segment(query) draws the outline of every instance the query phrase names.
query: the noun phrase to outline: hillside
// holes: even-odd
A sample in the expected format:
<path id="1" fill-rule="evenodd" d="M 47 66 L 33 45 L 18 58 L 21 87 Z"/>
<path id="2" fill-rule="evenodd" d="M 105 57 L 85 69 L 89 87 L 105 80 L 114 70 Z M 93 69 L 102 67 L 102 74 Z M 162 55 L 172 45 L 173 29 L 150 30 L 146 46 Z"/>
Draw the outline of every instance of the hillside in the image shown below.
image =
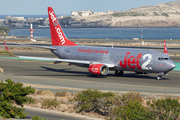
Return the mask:
<path id="1" fill-rule="evenodd" d="M 112 13 L 114 14 L 95 15 L 91 15 L 83 17 L 84 16 L 76 17 L 71 17 L 70 22 L 72 23 L 71 26 L 93 27 L 180 27 L 180 1 L 176 1 L 174 2 L 166 3 L 153 6 L 144 6 L 136 8 L 131 9 L 126 11 L 117 11 Z"/>

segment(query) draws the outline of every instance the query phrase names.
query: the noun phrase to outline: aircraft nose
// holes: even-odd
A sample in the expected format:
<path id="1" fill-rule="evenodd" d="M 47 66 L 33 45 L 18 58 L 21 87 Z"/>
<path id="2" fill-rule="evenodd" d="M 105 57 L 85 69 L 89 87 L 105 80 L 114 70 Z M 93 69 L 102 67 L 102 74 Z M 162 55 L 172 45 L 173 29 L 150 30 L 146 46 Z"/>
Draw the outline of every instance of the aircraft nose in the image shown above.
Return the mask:
<path id="1" fill-rule="evenodd" d="M 173 70 L 176 66 L 174 63 L 173 61 L 173 63 L 169 63 L 168 67 L 169 71 Z"/>
<path id="2" fill-rule="evenodd" d="M 171 66 L 173 70 L 176 66 L 174 63 L 173 63 Z"/>

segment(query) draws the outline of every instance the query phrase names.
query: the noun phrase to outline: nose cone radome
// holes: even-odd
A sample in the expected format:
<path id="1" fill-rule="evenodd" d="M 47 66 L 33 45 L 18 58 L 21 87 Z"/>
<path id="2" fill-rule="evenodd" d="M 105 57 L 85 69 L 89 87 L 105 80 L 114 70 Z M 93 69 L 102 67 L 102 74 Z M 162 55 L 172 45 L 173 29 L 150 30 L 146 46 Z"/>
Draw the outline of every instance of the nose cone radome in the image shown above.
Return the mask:
<path id="1" fill-rule="evenodd" d="M 171 66 L 173 70 L 176 66 L 174 63 L 173 63 Z"/>
<path id="2" fill-rule="evenodd" d="M 172 70 L 176 67 L 174 63 L 174 61 L 172 64 L 172 62 L 168 64 L 168 68 L 170 72 Z"/>

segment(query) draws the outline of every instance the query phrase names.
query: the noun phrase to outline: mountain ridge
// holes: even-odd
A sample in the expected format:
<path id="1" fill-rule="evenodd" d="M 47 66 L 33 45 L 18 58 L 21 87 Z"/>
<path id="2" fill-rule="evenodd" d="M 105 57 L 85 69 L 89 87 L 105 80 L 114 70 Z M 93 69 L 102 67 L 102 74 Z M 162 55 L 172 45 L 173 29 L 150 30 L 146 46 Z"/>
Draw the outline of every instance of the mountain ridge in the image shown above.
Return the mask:
<path id="1" fill-rule="evenodd" d="M 75 17 L 71 17 L 71 21 L 75 24 L 70 24 L 73 26 L 78 26 L 91 27 L 89 26 L 96 27 L 180 27 L 180 1 L 175 1 L 173 2 L 165 3 L 152 6 L 142 6 L 137 8 L 133 8 L 125 11 L 117 11 L 113 12 L 113 14 L 98 15 L 94 15 Z"/>

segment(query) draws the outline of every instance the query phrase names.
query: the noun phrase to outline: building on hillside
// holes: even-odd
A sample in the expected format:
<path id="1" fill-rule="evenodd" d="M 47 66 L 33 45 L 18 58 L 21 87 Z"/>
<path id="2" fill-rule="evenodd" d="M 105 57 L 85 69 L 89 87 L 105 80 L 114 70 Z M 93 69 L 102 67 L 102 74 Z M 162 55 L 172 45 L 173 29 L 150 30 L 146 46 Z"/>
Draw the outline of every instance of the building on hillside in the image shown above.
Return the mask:
<path id="1" fill-rule="evenodd" d="M 76 11 L 71 11 L 71 16 L 73 16 L 78 17 L 79 15 L 80 14 Z"/>
<path id="2" fill-rule="evenodd" d="M 114 13 L 112 12 L 114 11 L 108 10 L 108 12 L 93 12 L 89 10 L 85 11 L 81 11 L 83 10 L 79 11 L 73 11 L 71 12 L 71 16 L 80 17 L 78 16 L 83 16 L 96 15 L 110 14 Z"/>
<path id="3" fill-rule="evenodd" d="M 71 12 L 71 16 L 76 16 L 74 17 L 83 16 L 88 16 L 92 14 L 93 14 L 93 12 L 89 10 L 85 11 L 81 11 L 83 10 L 79 11 L 73 11 Z"/>

